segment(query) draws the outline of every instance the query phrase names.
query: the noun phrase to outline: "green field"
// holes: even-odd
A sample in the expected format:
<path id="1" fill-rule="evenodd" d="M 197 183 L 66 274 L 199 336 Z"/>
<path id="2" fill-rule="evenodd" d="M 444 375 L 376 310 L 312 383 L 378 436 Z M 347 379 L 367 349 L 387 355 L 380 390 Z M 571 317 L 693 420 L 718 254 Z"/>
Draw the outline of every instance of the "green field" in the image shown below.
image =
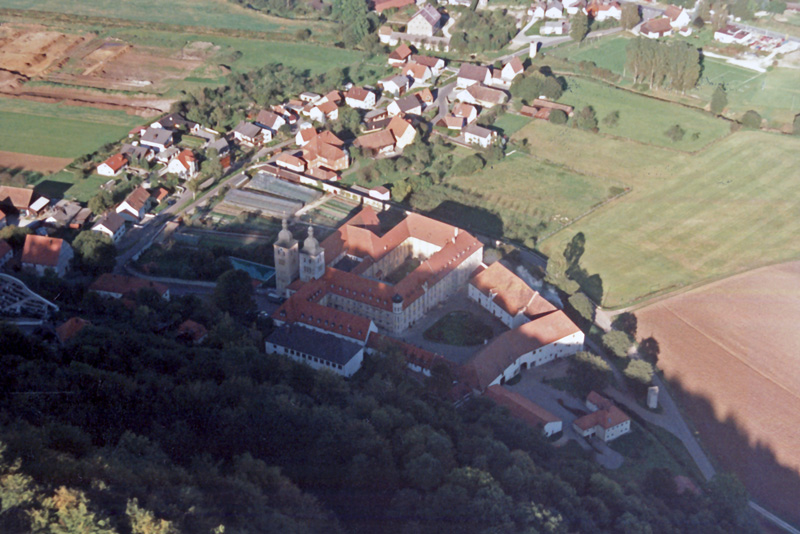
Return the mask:
<path id="1" fill-rule="evenodd" d="M 225 0 L 171 0 L 167 3 L 160 0 L 138 0 L 134 1 L 102 0 L 38 0 L 34 2 L 27 0 L 0 0 L 0 7 L 13 9 L 46 11 L 93 17 L 102 17 L 122 19 L 146 23 L 157 23 L 188 26 L 201 26 L 220 29 L 229 29 L 265 32 L 295 31 L 299 28 L 333 28 L 332 24 L 323 22 L 286 19 L 263 14 L 257 11 L 243 8 Z"/>
<path id="2" fill-rule="evenodd" d="M 729 133 L 729 124 L 704 112 L 657 100 L 615 88 L 606 84 L 582 78 L 567 77 L 568 88 L 559 100 L 575 107 L 577 111 L 588 105 L 593 106 L 599 121 L 600 132 L 631 139 L 644 143 L 688 151 L 694 151 Z M 674 142 L 663 133 L 674 124 L 678 124 L 687 132 L 681 141 Z M 612 111 L 619 111 L 619 120 L 617 126 L 606 126 L 601 120 Z"/>
<path id="3" fill-rule="evenodd" d="M 620 191 L 624 184 L 607 178 L 577 174 L 561 167 L 541 162 L 522 152 L 518 152 L 486 167 L 472 176 L 446 178 L 445 183 L 427 188 L 423 194 L 412 197 L 414 206 L 465 228 L 501 235 L 524 242 L 536 235 L 559 228 Z"/>
<path id="4" fill-rule="evenodd" d="M 101 110 L 90 108 L 41 103 L 25 100 L 0 98 L 0 146 L 3 150 L 45 156 L 71 158 L 94 151 L 104 144 L 118 140 L 126 135 L 130 128 L 141 123 L 142 119 L 122 112 Z"/>
<path id="5" fill-rule="evenodd" d="M 572 44 L 561 46 L 554 49 L 549 53 L 559 57 L 566 58 L 573 62 L 589 61 L 593 62 L 599 67 L 607 69 L 618 74 L 622 74 L 625 66 L 626 58 L 626 47 L 631 38 L 624 37 L 609 37 L 604 39 L 595 39 L 588 43 L 583 43 L 579 46 Z"/>
<path id="6" fill-rule="evenodd" d="M 62 171 L 46 177 L 35 186 L 35 190 L 39 194 L 49 198 L 59 198 L 74 199 L 80 202 L 87 202 L 100 191 L 100 186 L 108 181 L 111 178 L 93 174 L 76 182 L 73 174 L 68 171 Z"/>
<path id="7" fill-rule="evenodd" d="M 602 304 L 608 307 L 621 307 L 652 296 L 765 264 L 793 259 L 800 255 L 800 242 L 795 238 L 800 229 L 800 198 L 795 194 L 800 182 L 796 167 L 796 155 L 800 145 L 799 138 L 754 131 L 738 132 L 694 155 L 650 147 L 619 139 L 612 139 L 536 121 L 518 133 L 516 138 L 527 137 L 541 157 L 570 166 L 577 172 L 592 172 L 615 177 L 632 186 L 632 192 L 545 240 L 539 247 L 549 256 L 559 257 L 569 240 L 578 232 L 584 232 L 587 247 L 579 264 L 590 274 L 599 274 L 603 284 Z M 606 154 L 605 158 L 576 158 L 574 154 L 589 151 Z"/>
<path id="8" fill-rule="evenodd" d="M 529 123 L 531 119 L 527 117 L 522 116 L 509 113 L 505 113 L 498 117 L 493 125 L 494 129 L 501 131 L 504 135 L 511 136 Z"/>

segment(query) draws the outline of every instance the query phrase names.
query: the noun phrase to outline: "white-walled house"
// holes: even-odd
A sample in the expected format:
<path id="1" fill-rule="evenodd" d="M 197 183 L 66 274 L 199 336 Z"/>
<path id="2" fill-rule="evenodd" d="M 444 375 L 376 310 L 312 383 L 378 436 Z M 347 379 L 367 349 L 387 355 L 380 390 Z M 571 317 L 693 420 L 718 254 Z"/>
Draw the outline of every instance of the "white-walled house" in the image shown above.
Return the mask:
<path id="1" fill-rule="evenodd" d="M 346 104 L 352 108 L 369 110 L 374 108 L 376 103 L 376 98 L 373 92 L 360 87 L 353 87 L 345 93 L 345 98 Z"/>
<path id="2" fill-rule="evenodd" d="M 192 177 L 198 171 L 197 160 L 194 153 L 188 149 L 184 149 L 175 157 L 169 161 L 166 172 L 174 174 L 185 179 Z"/>
<path id="3" fill-rule="evenodd" d="M 574 420 L 573 425 L 574 430 L 583 437 L 596 436 L 604 442 L 608 442 L 630 432 L 630 418 L 610 401 L 593 391 L 587 399 L 586 405 L 593 412 Z"/>
<path id="4" fill-rule="evenodd" d="M 525 369 L 545 364 L 554 360 L 570 356 L 582 350 L 584 346 L 584 333 L 559 309 L 497 336 L 467 362 L 464 370 L 473 387 L 482 390 L 493 385 L 503 384 Z"/>
<path id="5" fill-rule="evenodd" d="M 112 156 L 107 159 L 97 167 L 97 173 L 102 176 L 109 176 L 107 177 L 115 176 L 128 165 L 128 158 L 123 154 L 119 153 Z"/>
<path id="6" fill-rule="evenodd" d="M 39 276 L 44 275 L 48 269 L 52 269 L 59 277 L 63 277 L 68 269 L 74 254 L 72 247 L 65 240 L 32 234 L 26 236 L 20 261 L 23 269 L 34 269 Z"/>
<path id="7" fill-rule="evenodd" d="M 467 63 L 463 63 L 460 67 L 457 76 L 457 87 L 465 88 L 477 83 L 487 84 L 491 83 L 491 72 L 486 66 L 475 65 Z"/>
<path id="8" fill-rule="evenodd" d="M 126 197 L 124 201 L 119 204 L 116 208 L 116 212 L 127 221 L 134 223 L 138 223 L 144 216 L 151 206 L 152 198 L 149 192 L 144 187 L 139 186 Z"/>
<path id="9" fill-rule="evenodd" d="M 564 21 L 557 21 L 547 20 L 540 28 L 540 35 L 563 35 L 569 32 L 569 28 L 568 23 Z"/>
<path id="10" fill-rule="evenodd" d="M 519 75 L 524 71 L 524 68 L 521 61 L 518 56 L 515 56 L 505 64 L 502 69 L 501 73 L 501 77 L 504 82 L 510 83 Z"/>
<path id="11" fill-rule="evenodd" d="M 478 124 L 471 124 L 464 128 L 463 131 L 465 141 L 470 144 L 476 144 L 484 148 L 490 146 L 496 136 L 496 132 L 487 129 L 477 125 Z"/>
<path id="12" fill-rule="evenodd" d="M 621 7 L 619 3 L 615 2 L 611 2 L 602 4 L 596 7 L 595 14 L 595 20 L 600 22 L 611 19 L 620 20 L 621 18 Z"/>
<path id="13" fill-rule="evenodd" d="M 112 241 L 116 243 L 126 233 L 125 219 L 115 211 L 111 211 L 103 217 L 92 227 L 92 231 L 98 232 L 106 235 L 112 239 Z"/>
<path id="14" fill-rule="evenodd" d="M 438 32 L 442 24 L 442 16 L 431 4 L 426 4 L 408 21 L 406 32 L 411 35 L 432 36 Z"/>
<path id="15" fill-rule="evenodd" d="M 363 361 L 364 345 L 360 344 L 341 336 L 336 336 L 319 330 L 306 327 L 299 323 L 279 325 L 265 340 L 266 352 L 285 356 L 318 370 L 325 369 L 345 377 L 350 377 L 359 370 Z"/>
<path id="16" fill-rule="evenodd" d="M 682 7 L 673 5 L 669 5 L 664 13 L 666 17 L 670 19 L 670 23 L 673 29 L 678 29 L 686 27 L 691 23 L 691 17 L 687 11 L 687 10 Z"/>

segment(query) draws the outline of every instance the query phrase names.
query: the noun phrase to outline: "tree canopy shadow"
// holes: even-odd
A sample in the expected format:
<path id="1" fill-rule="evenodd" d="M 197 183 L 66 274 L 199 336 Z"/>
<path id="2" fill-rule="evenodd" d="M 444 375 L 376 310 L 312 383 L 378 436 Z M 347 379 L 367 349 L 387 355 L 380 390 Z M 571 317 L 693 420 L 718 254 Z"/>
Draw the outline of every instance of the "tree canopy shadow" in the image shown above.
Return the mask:
<path id="1" fill-rule="evenodd" d="M 503 235 L 504 226 L 502 221 L 498 215 L 484 208 L 465 205 L 461 203 L 449 200 L 445 200 L 427 214 L 433 218 L 445 221 L 460 228 L 466 229 L 471 232 L 483 233 L 498 237 Z"/>

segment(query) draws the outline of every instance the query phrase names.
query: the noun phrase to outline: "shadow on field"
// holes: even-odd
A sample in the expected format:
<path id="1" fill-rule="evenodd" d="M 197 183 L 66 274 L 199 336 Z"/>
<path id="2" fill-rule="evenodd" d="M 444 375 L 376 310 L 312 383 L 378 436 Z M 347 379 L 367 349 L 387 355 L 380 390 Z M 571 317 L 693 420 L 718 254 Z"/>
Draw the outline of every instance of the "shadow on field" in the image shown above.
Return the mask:
<path id="1" fill-rule="evenodd" d="M 45 180 L 36 185 L 35 189 L 36 193 L 51 199 L 59 199 L 63 198 L 65 193 L 73 184 L 63 182 L 59 182 L 51 180 Z"/>
<path id="2" fill-rule="evenodd" d="M 729 416 L 719 421 L 707 397 L 691 393 L 683 389 L 680 379 L 668 380 L 672 392 L 693 424 L 703 445 L 717 461 L 717 467 L 735 473 L 745 485 L 752 499 L 760 505 L 796 527 L 800 527 L 800 474 L 794 470 L 781 465 L 770 448 L 760 443 L 753 443 L 734 417 Z M 780 421 L 774 421 L 774 432 L 797 432 L 796 428 L 788 428 Z"/>
<path id="3" fill-rule="evenodd" d="M 504 227 L 503 222 L 495 213 L 480 207 L 469 206 L 449 200 L 443 202 L 427 214 L 433 218 L 444 221 L 448 223 L 474 233 L 485 233 L 494 236 L 502 236 Z"/>

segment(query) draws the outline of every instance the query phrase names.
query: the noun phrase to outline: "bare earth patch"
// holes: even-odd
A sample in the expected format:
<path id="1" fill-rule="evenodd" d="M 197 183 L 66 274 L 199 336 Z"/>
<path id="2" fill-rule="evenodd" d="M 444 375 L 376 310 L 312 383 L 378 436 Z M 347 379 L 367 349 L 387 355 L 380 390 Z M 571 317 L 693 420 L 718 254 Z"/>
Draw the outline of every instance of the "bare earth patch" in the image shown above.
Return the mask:
<path id="1" fill-rule="evenodd" d="M 641 336 L 654 336 L 660 345 L 659 366 L 683 399 L 683 405 L 699 431 L 701 439 L 720 461 L 724 469 L 735 471 L 741 477 L 756 500 L 796 523 L 800 521 L 800 453 L 800 296 L 800 261 L 759 269 L 723 280 L 659 302 L 636 312 Z"/>
<path id="2" fill-rule="evenodd" d="M 62 158 L 42 156 L 14 152 L 0 151 L 0 168 L 20 168 L 45 173 L 50 173 L 59 171 L 71 162 L 72 158 Z"/>

